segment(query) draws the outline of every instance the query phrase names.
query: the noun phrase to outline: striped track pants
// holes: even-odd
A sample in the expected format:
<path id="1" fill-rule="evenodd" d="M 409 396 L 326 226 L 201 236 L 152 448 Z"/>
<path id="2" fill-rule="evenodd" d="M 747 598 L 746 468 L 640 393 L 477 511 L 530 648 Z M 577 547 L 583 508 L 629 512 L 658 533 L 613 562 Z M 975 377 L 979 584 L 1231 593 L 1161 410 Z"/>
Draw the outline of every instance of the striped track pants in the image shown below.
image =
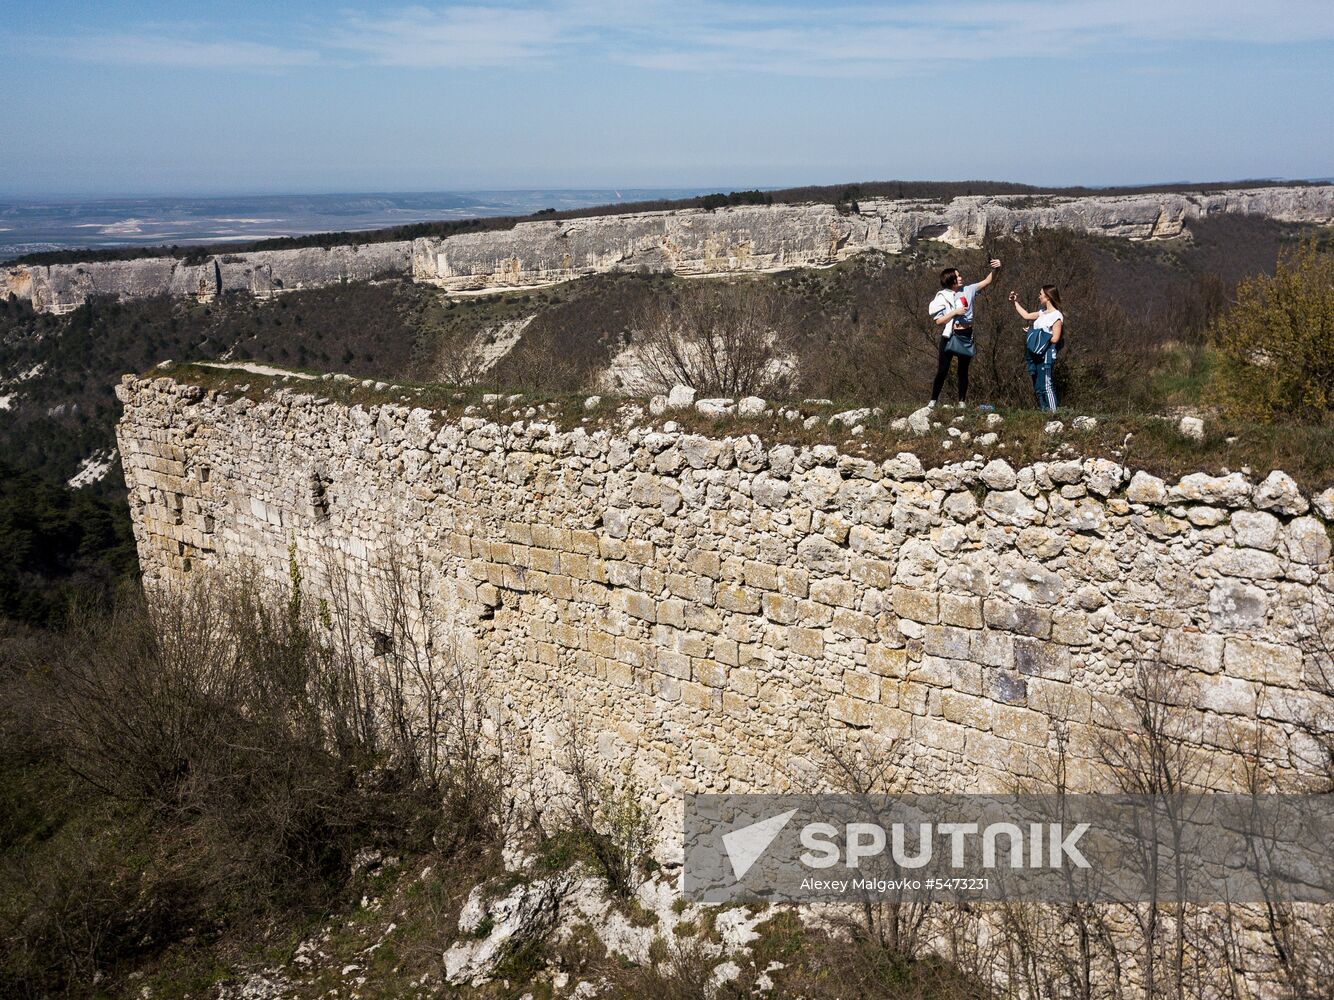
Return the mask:
<path id="1" fill-rule="evenodd" d="M 1026 363 L 1031 378 L 1038 409 L 1050 412 L 1055 412 L 1057 408 L 1057 401 L 1052 378 L 1053 363 L 1037 363 L 1030 359 Z"/>

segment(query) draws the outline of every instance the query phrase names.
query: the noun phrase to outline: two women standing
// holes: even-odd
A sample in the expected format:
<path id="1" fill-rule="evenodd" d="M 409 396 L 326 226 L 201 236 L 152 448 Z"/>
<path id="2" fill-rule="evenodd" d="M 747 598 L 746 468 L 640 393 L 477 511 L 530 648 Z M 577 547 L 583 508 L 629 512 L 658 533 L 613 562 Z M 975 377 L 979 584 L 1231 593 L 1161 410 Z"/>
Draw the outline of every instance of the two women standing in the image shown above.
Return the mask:
<path id="1" fill-rule="evenodd" d="M 957 358 L 957 374 L 960 406 L 966 406 L 969 368 L 975 349 L 973 337 L 973 310 L 976 293 L 990 285 L 1002 263 L 999 259 L 991 259 L 989 275 L 977 283 L 965 285 L 958 269 L 950 267 L 941 273 L 941 288 L 927 310 L 940 330 L 937 338 L 938 360 L 929 407 L 936 407 L 953 359 Z M 1027 320 L 1025 348 L 1026 363 L 1039 409 L 1055 412 L 1057 404 L 1052 378 L 1052 369 L 1061 346 L 1064 324 L 1059 292 L 1056 286 L 1048 284 L 1039 289 L 1039 310 L 1031 313 L 1021 305 L 1016 292 L 1011 291 L 1008 296 L 1020 317 Z"/>

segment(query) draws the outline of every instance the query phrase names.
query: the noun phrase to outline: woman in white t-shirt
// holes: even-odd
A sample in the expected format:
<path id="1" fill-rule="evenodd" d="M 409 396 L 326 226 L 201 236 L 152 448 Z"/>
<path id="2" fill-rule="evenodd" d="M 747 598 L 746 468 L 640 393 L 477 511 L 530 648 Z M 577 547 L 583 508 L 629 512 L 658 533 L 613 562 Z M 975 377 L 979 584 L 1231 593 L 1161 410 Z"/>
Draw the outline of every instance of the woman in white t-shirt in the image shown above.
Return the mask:
<path id="1" fill-rule="evenodd" d="M 1009 298 L 1019 315 L 1032 324 L 1026 328 L 1025 352 L 1027 368 L 1031 378 L 1038 407 L 1043 411 L 1056 412 L 1057 404 L 1052 378 L 1052 369 L 1058 353 L 1064 329 L 1064 320 L 1058 288 L 1053 285 L 1043 285 L 1039 292 L 1040 311 L 1028 312 L 1020 303 L 1016 292 L 1010 291 Z"/>

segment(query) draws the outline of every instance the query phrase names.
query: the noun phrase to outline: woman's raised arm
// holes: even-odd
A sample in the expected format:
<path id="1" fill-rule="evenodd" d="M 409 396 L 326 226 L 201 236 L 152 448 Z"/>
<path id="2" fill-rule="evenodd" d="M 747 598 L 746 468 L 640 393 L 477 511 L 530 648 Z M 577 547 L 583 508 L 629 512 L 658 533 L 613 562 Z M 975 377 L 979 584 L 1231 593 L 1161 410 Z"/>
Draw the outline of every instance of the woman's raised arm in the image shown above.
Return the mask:
<path id="1" fill-rule="evenodd" d="M 1017 292 L 1011 291 L 1008 297 L 1015 308 L 1017 313 L 1024 319 L 1030 322 L 1038 318 L 1039 313 L 1026 311 L 1019 302 Z"/>
<path id="2" fill-rule="evenodd" d="M 994 279 L 997 272 L 1001 266 L 1001 261 L 998 259 L 991 259 L 989 263 L 989 270 L 986 276 L 976 284 L 977 290 L 982 290 L 991 284 Z"/>

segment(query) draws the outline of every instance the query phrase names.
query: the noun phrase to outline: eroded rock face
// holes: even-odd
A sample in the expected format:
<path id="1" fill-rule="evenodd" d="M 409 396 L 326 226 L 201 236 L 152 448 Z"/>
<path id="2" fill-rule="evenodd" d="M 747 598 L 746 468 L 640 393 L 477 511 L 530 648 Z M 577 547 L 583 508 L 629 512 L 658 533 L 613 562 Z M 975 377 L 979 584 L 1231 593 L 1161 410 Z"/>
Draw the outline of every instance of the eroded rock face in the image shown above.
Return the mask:
<path id="1" fill-rule="evenodd" d="M 471 938 L 454 943 L 443 955 L 445 982 L 455 985 L 481 985 L 489 981 L 499 961 L 527 942 L 543 938 L 554 928 L 561 899 L 570 886 L 567 878 L 547 878 L 517 885 L 498 897 L 489 898 L 487 884 L 475 887 L 466 901 L 459 918 L 459 930 Z"/>
<path id="2" fill-rule="evenodd" d="M 399 242 L 216 255 L 199 264 L 169 257 L 134 260 L 31 266 L 2 269 L 3 290 L 30 300 L 36 310 L 60 314 L 74 310 L 89 297 L 106 296 L 126 301 L 164 295 L 208 301 L 224 293 L 241 293 L 263 298 L 284 290 L 322 287 L 339 283 L 411 276 L 411 242 Z"/>
<path id="3" fill-rule="evenodd" d="M 1255 214 L 1290 222 L 1328 223 L 1334 220 L 1334 186 L 1322 186 L 1249 189 L 1201 194 L 1155 194 L 1078 198 L 1018 196 L 958 197 L 949 202 L 873 199 L 861 203 L 856 213 L 842 214 L 829 205 L 736 206 L 710 211 L 698 209 L 520 223 L 511 229 L 396 242 L 216 255 L 197 265 L 169 258 L 0 268 L 0 291 L 30 300 L 39 311 L 69 312 L 93 294 L 133 299 L 162 295 L 209 298 L 230 290 L 264 297 L 288 289 L 407 276 L 459 293 L 542 286 L 606 271 L 648 271 L 692 276 L 828 266 L 870 249 L 899 254 L 917 238 L 928 237 L 959 247 L 980 247 L 987 236 L 1055 227 L 1133 240 L 1178 236 L 1188 220 L 1223 213 Z"/>
<path id="4" fill-rule="evenodd" d="M 456 292 L 543 285 L 610 270 L 636 270 L 695 275 L 827 266 L 869 249 L 898 254 L 923 235 L 960 247 L 980 247 L 988 235 L 1060 228 L 1135 240 L 1178 236 L 1190 219 L 1222 213 L 1260 214 L 1285 221 L 1326 222 L 1334 218 L 1334 187 L 1323 187 L 1255 189 L 1196 195 L 1142 195 L 1078 198 L 1010 196 L 959 197 L 945 204 L 921 200 L 867 200 L 856 213 L 842 214 L 829 205 L 740 206 L 710 211 L 696 209 L 560 221 L 521 223 L 509 231 L 420 239 L 413 244 L 414 277 Z"/>

